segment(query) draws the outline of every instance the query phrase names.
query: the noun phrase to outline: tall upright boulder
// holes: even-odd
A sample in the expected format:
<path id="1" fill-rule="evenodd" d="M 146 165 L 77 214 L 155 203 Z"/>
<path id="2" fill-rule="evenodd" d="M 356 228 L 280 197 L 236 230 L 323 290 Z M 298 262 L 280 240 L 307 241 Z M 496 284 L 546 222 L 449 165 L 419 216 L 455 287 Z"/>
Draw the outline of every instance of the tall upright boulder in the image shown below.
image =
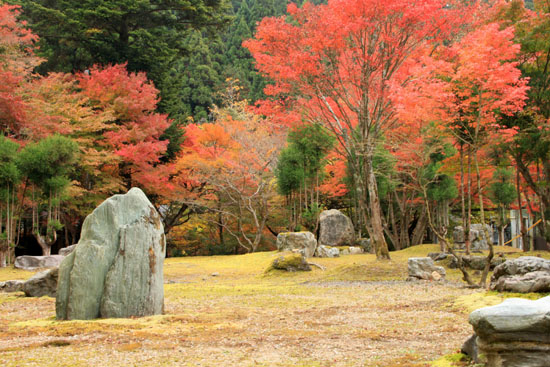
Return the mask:
<path id="1" fill-rule="evenodd" d="M 338 210 L 334 209 L 322 211 L 320 215 L 320 220 L 319 245 L 328 246 L 346 246 L 353 245 L 354 241 L 354 228 L 351 219 Z"/>
<path id="2" fill-rule="evenodd" d="M 162 222 L 158 213 L 141 190 L 133 187 L 126 195 L 116 195 L 103 202 L 85 219 L 80 240 L 72 253 L 65 257 L 60 266 L 56 300 L 56 315 L 58 319 L 86 319 L 118 317 L 143 316 L 162 313 L 164 301 L 163 284 L 163 262 L 165 255 L 165 240 Z"/>

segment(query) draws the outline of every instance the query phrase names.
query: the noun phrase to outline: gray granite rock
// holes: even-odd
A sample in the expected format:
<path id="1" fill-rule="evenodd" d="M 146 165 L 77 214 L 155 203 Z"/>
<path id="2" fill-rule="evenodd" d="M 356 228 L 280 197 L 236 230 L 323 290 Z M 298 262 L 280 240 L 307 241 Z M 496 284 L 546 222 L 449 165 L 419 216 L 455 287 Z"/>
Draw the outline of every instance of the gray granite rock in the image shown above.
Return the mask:
<path id="1" fill-rule="evenodd" d="M 316 250 L 315 255 L 316 257 L 327 258 L 331 258 L 338 257 L 340 256 L 340 252 L 338 248 L 329 246 L 319 245 Z"/>
<path id="2" fill-rule="evenodd" d="M 58 280 L 58 268 L 47 270 L 36 274 L 28 280 L 24 282 L 22 289 L 26 296 L 31 297 L 40 297 L 45 296 L 54 297 L 56 296 L 56 292 Z"/>
<path id="3" fill-rule="evenodd" d="M 15 268 L 27 270 L 34 270 L 44 268 L 55 268 L 59 266 L 64 257 L 60 255 L 51 255 L 47 256 L 18 256 L 15 260 L 14 264 Z"/>
<path id="4" fill-rule="evenodd" d="M 550 367 L 550 297 L 545 297 L 535 301 L 516 298 L 510 298 L 498 305 L 479 309 L 470 314 L 469 321 L 478 336 L 477 344 L 479 348 L 479 353 L 486 358 L 486 367 Z"/>
<path id="5" fill-rule="evenodd" d="M 81 238 L 75 249 L 61 262 L 56 302 L 56 315 L 58 319 L 87 319 L 115 317 L 143 316 L 163 313 L 164 300 L 163 285 L 163 263 L 165 255 L 165 239 L 160 216 L 141 190 L 133 187 L 126 195 L 116 195 L 108 199 L 95 209 L 84 221 Z"/>
<path id="6" fill-rule="evenodd" d="M 341 211 L 334 209 L 321 211 L 319 226 L 319 244 L 326 246 L 343 246 L 352 245 L 354 242 L 354 228 L 351 219 L 345 215 Z"/>
<path id="7" fill-rule="evenodd" d="M 518 293 L 545 292 L 550 292 L 550 260 L 546 260 L 541 258 L 530 256 L 526 256 L 515 259 L 506 261 L 495 268 L 491 281 L 490 286 L 492 290 L 513 292 Z"/>
<path id="8" fill-rule="evenodd" d="M 317 242 L 314 236 L 311 232 L 286 232 L 278 234 L 276 243 L 278 251 L 298 251 L 306 257 L 312 257 L 315 253 L 317 246 Z"/>
<path id="9" fill-rule="evenodd" d="M 433 260 L 429 257 L 418 257 L 414 258 L 408 258 L 408 273 L 409 277 L 408 280 L 420 279 L 425 280 L 435 280 L 435 278 L 444 279 L 446 274 L 445 270 L 443 267 L 435 265 Z M 440 276 L 434 276 L 433 272 Z"/>

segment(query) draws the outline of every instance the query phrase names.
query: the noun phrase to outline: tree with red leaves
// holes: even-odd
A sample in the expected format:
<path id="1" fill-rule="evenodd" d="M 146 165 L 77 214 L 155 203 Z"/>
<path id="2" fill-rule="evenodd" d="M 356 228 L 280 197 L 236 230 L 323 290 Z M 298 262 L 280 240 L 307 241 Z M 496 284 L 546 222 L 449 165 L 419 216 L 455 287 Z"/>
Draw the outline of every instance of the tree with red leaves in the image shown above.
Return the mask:
<path id="1" fill-rule="evenodd" d="M 382 216 L 373 162 L 375 148 L 385 134 L 399 123 L 390 99 L 390 86 L 395 79 L 406 80 L 402 75 L 408 71 L 402 68 L 406 60 L 421 49 L 432 47 L 445 38 L 460 24 L 467 20 L 468 10 L 458 5 L 451 7 L 448 1 L 432 0 L 405 1 L 401 0 L 329 0 L 327 5 L 314 6 L 307 3 L 300 9 L 293 4 L 289 5 L 290 18 L 266 18 L 259 24 L 255 38 L 244 43 L 256 60 L 259 70 L 274 80 L 275 84 L 266 88 L 266 93 L 301 112 L 306 119 L 312 122 L 322 122 L 335 134 L 348 161 L 360 205 L 361 215 L 366 218 L 367 228 L 379 259 L 389 259 L 388 247 L 384 238 Z"/>

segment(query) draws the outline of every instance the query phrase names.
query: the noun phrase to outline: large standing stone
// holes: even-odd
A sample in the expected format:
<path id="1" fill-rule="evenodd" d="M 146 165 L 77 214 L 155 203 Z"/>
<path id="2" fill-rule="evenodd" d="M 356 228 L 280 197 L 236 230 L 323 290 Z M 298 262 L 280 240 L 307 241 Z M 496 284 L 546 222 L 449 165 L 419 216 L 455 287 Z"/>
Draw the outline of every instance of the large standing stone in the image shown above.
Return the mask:
<path id="1" fill-rule="evenodd" d="M 80 240 L 74 251 L 63 260 L 59 270 L 59 281 L 57 290 L 56 313 L 58 319 L 91 319 L 101 317 L 119 317 L 142 316 L 162 313 L 164 300 L 163 285 L 163 262 L 165 254 L 165 240 L 162 224 L 158 213 L 141 190 L 133 187 L 126 195 L 116 195 L 108 199 L 99 206 L 85 219 Z"/>
<path id="2" fill-rule="evenodd" d="M 27 270 L 34 270 L 42 268 L 54 268 L 58 267 L 65 256 L 57 255 L 52 255 L 48 256 L 19 256 L 15 259 L 14 266 L 15 268 Z"/>
<path id="3" fill-rule="evenodd" d="M 58 280 L 58 268 L 47 270 L 36 274 L 25 282 L 22 287 L 22 291 L 29 297 L 40 297 L 45 296 L 54 297 L 56 296 L 56 292 Z"/>
<path id="4" fill-rule="evenodd" d="M 314 254 L 317 246 L 317 242 L 314 236 L 311 232 L 286 232 L 278 234 L 276 243 L 278 251 L 297 251 L 306 257 L 312 257 Z"/>
<path id="5" fill-rule="evenodd" d="M 444 279 L 446 274 L 445 270 L 443 267 L 435 265 L 433 259 L 429 257 L 418 257 L 414 258 L 408 258 L 408 273 L 409 277 L 408 280 L 420 279 L 425 280 L 437 280 Z"/>
<path id="6" fill-rule="evenodd" d="M 550 296 L 534 301 L 516 298 L 511 298 L 496 306 L 481 308 L 471 313 L 469 319 L 478 337 L 477 342 L 480 355 L 484 355 L 487 360 L 487 367 L 550 367 Z"/>
<path id="7" fill-rule="evenodd" d="M 519 293 L 542 292 L 550 292 L 550 260 L 546 260 L 541 258 L 530 256 L 526 256 L 511 260 L 508 260 L 495 268 L 491 281 L 490 287 L 492 290 L 514 292 Z"/>
<path id="8" fill-rule="evenodd" d="M 349 217 L 348 217 L 338 210 L 334 209 L 322 211 L 320 217 L 320 221 L 319 244 L 327 246 L 343 246 L 352 245 L 354 242 L 354 229 L 353 224 Z"/>

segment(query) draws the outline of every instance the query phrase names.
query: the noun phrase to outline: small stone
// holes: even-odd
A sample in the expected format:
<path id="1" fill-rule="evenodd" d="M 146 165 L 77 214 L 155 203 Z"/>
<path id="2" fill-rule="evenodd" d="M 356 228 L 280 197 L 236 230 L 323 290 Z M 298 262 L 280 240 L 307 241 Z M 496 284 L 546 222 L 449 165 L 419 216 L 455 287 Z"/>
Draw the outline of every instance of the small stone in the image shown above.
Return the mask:
<path id="1" fill-rule="evenodd" d="M 430 274 L 432 275 L 432 279 L 436 281 L 438 281 L 442 279 L 442 277 L 438 272 L 434 271 Z"/>
<path id="2" fill-rule="evenodd" d="M 213 277 L 218 277 L 220 274 L 217 272 L 215 272 L 210 275 Z"/>
<path id="3" fill-rule="evenodd" d="M 433 273 L 436 272 L 441 277 L 440 279 L 445 277 L 446 273 L 444 268 L 440 266 L 435 266 L 434 261 L 429 257 L 418 257 L 414 258 L 408 258 L 408 271 L 409 279 L 413 279 L 434 280 Z"/>

